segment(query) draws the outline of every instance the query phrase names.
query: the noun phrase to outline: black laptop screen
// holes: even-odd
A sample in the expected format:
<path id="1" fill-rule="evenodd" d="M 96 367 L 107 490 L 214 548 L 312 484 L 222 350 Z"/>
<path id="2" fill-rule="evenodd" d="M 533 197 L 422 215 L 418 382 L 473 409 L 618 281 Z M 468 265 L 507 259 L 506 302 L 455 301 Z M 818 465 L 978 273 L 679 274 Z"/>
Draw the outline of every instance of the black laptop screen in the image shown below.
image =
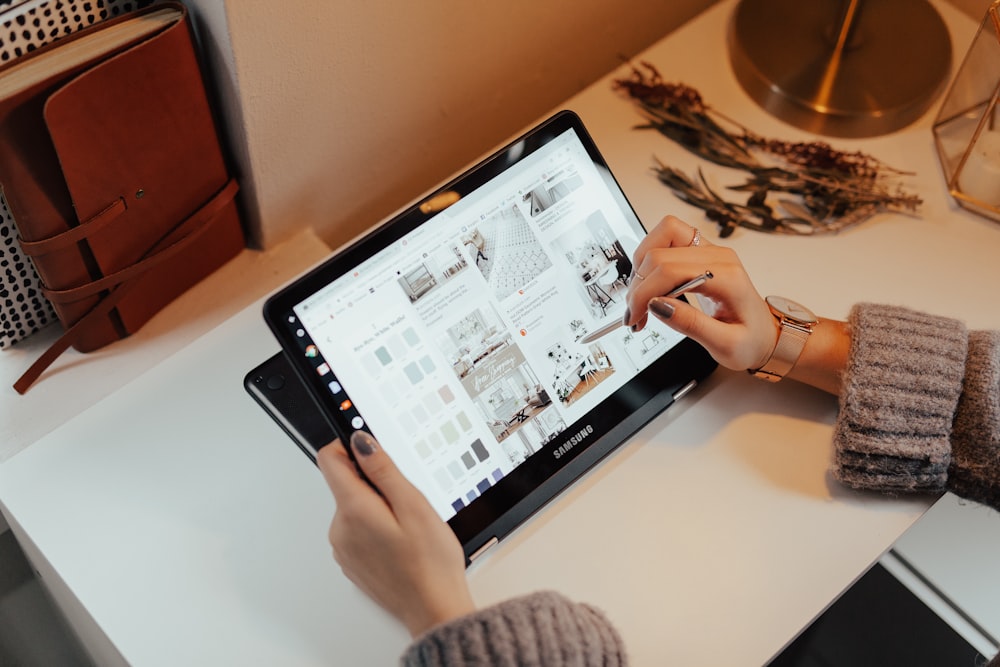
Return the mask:
<path id="1" fill-rule="evenodd" d="M 374 434 L 406 476 L 423 492 L 437 512 L 461 533 L 474 534 L 522 500 L 578 453 L 626 420 L 634 410 L 664 388 L 649 380 L 628 386 L 685 339 L 655 321 L 638 334 L 624 327 L 589 344 L 580 342 L 586 334 L 623 316 L 633 253 L 645 231 L 576 117 L 562 113 L 428 199 L 301 279 L 268 302 L 268 320 L 341 435 L 362 428 Z M 675 362 L 676 385 L 688 381 L 692 368 Z M 705 372 L 704 356 L 694 366 Z M 659 373 L 666 386 L 671 373 Z"/>

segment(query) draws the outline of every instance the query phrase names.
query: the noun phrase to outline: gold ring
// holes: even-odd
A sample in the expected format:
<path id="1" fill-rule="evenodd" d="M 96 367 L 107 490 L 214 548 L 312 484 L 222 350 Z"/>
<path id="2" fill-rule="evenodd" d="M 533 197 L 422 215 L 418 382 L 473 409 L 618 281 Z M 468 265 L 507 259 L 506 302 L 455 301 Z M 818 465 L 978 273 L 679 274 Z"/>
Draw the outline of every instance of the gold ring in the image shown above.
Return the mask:
<path id="1" fill-rule="evenodd" d="M 689 246 L 696 247 L 700 245 L 701 238 L 701 234 L 699 229 L 695 228 L 694 230 L 694 234 L 690 243 Z"/>

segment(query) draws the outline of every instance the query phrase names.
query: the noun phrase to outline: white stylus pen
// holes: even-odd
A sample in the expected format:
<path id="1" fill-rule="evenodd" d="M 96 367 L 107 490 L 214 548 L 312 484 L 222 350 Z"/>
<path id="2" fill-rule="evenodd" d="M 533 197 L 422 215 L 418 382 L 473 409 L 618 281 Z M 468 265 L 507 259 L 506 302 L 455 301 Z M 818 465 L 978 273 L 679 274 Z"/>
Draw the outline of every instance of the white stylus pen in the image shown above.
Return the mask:
<path id="1" fill-rule="evenodd" d="M 675 298 L 703 284 L 713 277 L 712 271 L 705 271 L 704 273 L 676 287 L 672 291 L 665 295 L 668 298 Z M 579 342 L 583 344 L 588 344 L 608 334 L 624 325 L 624 320 L 618 319 L 584 336 Z"/>

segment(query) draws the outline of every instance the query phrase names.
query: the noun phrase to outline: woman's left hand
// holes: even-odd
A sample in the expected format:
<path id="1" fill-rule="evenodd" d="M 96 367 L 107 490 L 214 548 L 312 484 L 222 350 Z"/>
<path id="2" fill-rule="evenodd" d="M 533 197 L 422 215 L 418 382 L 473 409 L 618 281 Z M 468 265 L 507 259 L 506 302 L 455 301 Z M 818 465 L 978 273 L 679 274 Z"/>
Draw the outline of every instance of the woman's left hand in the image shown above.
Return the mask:
<path id="1" fill-rule="evenodd" d="M 475 607 L 467 584 L 463 549 L 451 529 L 437 514 L 422 494 L 401 473 L 386 453 L 368 433 L 357 430 L 350 439 L 357 467 L 338 440 L 318 450 L 317 462 L 335 498 L 336 511 L 329 530 L 329 539 L 336 559 L 346 576 L 371 598 L 405 624 L 413 638 L 434 626 L 474 611 Z M 358 467 L 372 484 L 360 477 Z"/>

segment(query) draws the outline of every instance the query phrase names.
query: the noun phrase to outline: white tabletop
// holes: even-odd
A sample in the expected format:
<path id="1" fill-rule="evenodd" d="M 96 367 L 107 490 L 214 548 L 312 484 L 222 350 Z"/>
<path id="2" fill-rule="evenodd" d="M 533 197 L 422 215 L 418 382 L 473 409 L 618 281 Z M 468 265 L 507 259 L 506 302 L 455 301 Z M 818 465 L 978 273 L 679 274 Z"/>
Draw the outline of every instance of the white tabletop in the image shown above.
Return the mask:
<path id="1" fill-rule="evenodd" d="M 392 665 L 407 642 L 406 632 L 345 580 L 331 559 L 325 531 L 334 505 L 317 471 L 242 391 L 242 374 L 277 349 L 255 303 L 1 465 L 0 499 L 16 527 L 131 665 Z M 553 589 L 603 608 L 623 634 L 634 664 L 763 665 L 886 550 L 930 506 L 931 498 L 896 499 L 846 490 L 829 477 L 830 439 L 836 399 L 789 382 L 770 386 L 741 373 L 718 371 L 469 570 L 473 593 L 480 605 L 539 589 Z M 738 249 L 762 293 L 785 293 L 827 316 L 844 316 L 853 302 L 866 299 L 903 304 L 963 318 L 976 327 L 1000 327 L 1000 311 L 981 308 L 988 286 L 1000 284 L 1000 225 L 959 210 L 947 197 L 933 151 L 929 115 L 912 127 L 886 137 L 836 144 L 859 148 L 917 173 L 908 184 L 926 199 L 920 217 L 884 216 L 832 238 L 783 238 L 740 230 L 725 242 Z M 713 242 L 718 236 L 700 212 L 681 205 L 650 173 L 653 155 L 691 171 L 699 163 L 658 135 L 629 129 L 639 119 L 632 107 L 611 91 L 609 77 L 565 104 L 581 114 L 643 220 L 649 225 L 670 211 L 697 223 Z M 724 38 L 731 0 L 714 7 L 643 54 L 669 78 L 696 86 L 709 103 L 764 135 L 793 139 L 807 136 L 765 115 L 739 90 L 728 69 Z M 955 35 L 957 63 L 976 26 L 947 5 L 938 5 Z"/>
<path id="2" fill-rule="evenodd" d="M 310 230 L 304 230 L 266 252 L 247 248 L 206 279 L 189 290 L 162 310 L 135 334 L 91 353 L 84 354 L 71 349 L 59 357 L 23 396 L 14 391 L 11 384 L 64 332 L 61 326 L 53 324 L 0 352 L 0 463 L 10 458 L 61 424 L 93 405 L 142 373 L 195 340 L 204 332 L 224 322 L 230 317 L 329 254 L 329 247 Z"/>

